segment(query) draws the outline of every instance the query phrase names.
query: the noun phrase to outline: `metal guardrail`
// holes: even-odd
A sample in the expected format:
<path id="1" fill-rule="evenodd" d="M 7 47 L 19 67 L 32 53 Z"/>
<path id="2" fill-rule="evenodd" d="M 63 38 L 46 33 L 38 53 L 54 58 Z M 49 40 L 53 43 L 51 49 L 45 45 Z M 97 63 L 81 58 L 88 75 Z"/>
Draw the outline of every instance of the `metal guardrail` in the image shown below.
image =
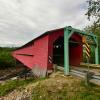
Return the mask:
<path id="1" fill-rule="evenodd" d="M 92 77 L 92 78 L 100 80 L 100 75 L 95 75 L 93 76 Z"/>
<path id="2" fill-rule="evenodd" d="M 74 70 L 70 70 L 70 74 L 75 75 L 80 77 L 85 78 L 85 73 L 79 72 L 81 71 Z"/>
<path id="3" fill-rule="evenodd" d="M 85 79 L 86 77 L 86 71 L 83 71 L 72 69 L 70 71 L 71 76 L 72 75 L 74 75 Z M 90 77 L 90 82 L 94 83 L 95 84 L 100 85 L 100 75 L 96 75 L 92 73 Z M 57 65 L 57 69 L 62 70 L 60 71 L 64 71 L 64 67 L 58 66 Z"/>
<path id="4" fill-rule="evenodd" d="M 100 75 L 91 75 L 89 80 L 91 80 L 89 81 L 97 85 L 100 85 Z M 79 71 L 75 70 L 70 70 L 70 74 L 78 76 L 82 78 L 86 78 L 86 72 Z"/>

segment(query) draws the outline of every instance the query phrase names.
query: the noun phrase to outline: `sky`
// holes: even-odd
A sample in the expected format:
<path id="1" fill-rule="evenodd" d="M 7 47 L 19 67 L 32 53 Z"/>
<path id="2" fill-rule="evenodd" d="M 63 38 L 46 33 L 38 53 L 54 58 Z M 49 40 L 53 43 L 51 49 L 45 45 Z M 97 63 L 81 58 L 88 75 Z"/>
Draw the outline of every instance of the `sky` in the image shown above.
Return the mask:
<path id="1" fill-rule="evenodd" d="M 28 42 L 46 31 L 50 30 L 67 26 L 71 26 L 78 29 L 83 29 L 92 22 L 90 22 L 87 20 L 87 16 L 85 14 L 87 11 L 87 0 L 0 0 L 0 46 L 20 46 L 25 44 Z"/>

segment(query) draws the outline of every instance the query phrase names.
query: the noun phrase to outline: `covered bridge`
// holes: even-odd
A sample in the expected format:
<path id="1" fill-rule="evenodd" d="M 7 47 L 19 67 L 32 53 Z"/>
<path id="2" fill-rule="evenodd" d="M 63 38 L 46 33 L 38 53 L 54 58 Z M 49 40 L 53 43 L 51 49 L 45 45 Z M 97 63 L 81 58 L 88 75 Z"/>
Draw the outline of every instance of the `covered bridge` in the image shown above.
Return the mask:
<path id="1" fill-rule="evenodd" d="M 87 37 L 91 38 L 92 42 L 90 44 L 94 45 L 95 49 L 95 63 L 98 64 L 98 48 L 97 37 L 92 33 L 88 34 L 84 32 L 73 28 L 69 26 L 67 27 L 66 27 L 54 30 L 49 31 L 34 39 L 28 43 L 17 49 L 12 53 L 13 57 L 14 57 L 22 63 L 27 67 L 33 70 L 33 73 L 38 76 L 45 76 L 48 71 L 52 71 L 53 69 L 53 64 L 57 64 L 63 66 L 64 66 L 64 71 L 65 75 L 68 75 L 69 73 L 69 66 L 79 66 L 81 61 L 82 61 L 83 51 L 83 47 L 82 38 L 83 36 L 87 36 Z"/>

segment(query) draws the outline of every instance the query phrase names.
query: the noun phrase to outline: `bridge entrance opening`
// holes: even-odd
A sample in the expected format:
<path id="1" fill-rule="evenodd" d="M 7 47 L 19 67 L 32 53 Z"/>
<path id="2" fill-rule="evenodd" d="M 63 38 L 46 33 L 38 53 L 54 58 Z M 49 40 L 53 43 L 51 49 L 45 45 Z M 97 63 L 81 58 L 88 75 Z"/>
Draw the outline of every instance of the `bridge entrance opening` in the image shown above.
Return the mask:
<path id="1" fill-rule="evenodd" d="M 59 65 L 60 66 L 64 66 L 64 37 L 60 37 L 54 42 L 53 47 L 53 63 Z"/>
<path id="2" fill-rule="evenodd" d="M 79 66 L 82 59 L 82 52 L 83 48 L 81 43 L 80 43 L 82 38 L 81 37 L 81 36 L 77 34 L 73 34 L 69 40 L 69 49 L 68 47 L 69 51 L 69 55 L 68 53 L 69 57 L 69 62 L 70 66 Z M 58 65 L 59 66 L 64 66 L 64 38 L 65 37 L 61 36 L 53 43 L 53 63 Z"/>

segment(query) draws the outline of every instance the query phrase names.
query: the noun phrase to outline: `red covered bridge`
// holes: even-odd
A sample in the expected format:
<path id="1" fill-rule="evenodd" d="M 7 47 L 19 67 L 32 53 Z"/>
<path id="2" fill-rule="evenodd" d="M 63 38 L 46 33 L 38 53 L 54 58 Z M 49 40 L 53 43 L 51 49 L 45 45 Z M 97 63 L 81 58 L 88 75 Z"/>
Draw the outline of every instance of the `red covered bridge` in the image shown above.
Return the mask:
<path id="1" fill-rule="evenodd" d="M 88 35 L 82 31 L 75 29 L 71 27 L 66 27 L 64 28 L 57 29 L 55 30 L 49 31 L 34 39 L 28 43 L 21 47 L 17 49 L 12 53 L 14 57 L 26 66 L 31 69 L 32 69 L 34 74 L 40 76 L 45 76 L 47 72 L 53 70 L 53 64 L 55 64 L 59 65 L 64 66 L 64 68 L 65 74 L 69 74 L 69 65 L 70 65 L 78 66 L 82 60 L 83 53 L 82 55 L 83 50 L 82 37 L 84 35 Z M 98 63 L 98 59 L 96 59 L 96 63 Z M 94 37 L 90 34 L 87 34 L 92 37 Z M 98 47 L 96 50 L 97 53 L 98 49 Z"/>

